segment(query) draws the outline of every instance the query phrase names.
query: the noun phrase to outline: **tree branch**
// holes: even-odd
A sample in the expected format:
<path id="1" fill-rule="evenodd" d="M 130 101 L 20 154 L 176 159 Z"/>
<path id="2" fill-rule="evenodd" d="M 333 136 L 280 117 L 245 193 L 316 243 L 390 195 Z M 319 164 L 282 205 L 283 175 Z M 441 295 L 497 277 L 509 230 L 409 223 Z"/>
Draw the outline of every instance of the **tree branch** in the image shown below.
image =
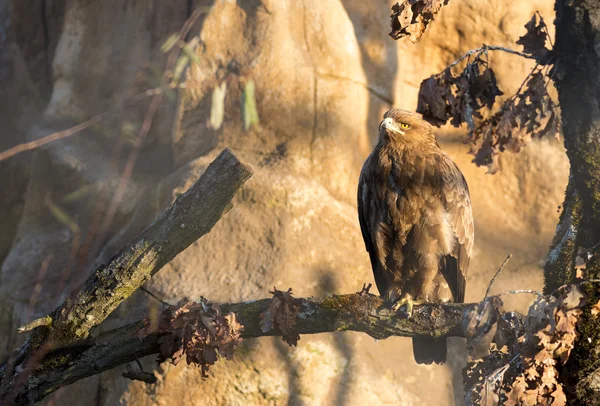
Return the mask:
<path id="1" fill-rule="evenodd" d="M 79 291 L 74 294 L 51 315 L 53 321 L 49 329 L 49 339 L 64 342 L 86 338 L 94 327 L 101 323 L 116 307 L 179 253 L 212 229 L 221 216 L 231 208 L 231 200 L 238 190 L 252 175 L 252 169 L 244 163 L 229 149 L 225 149 L 208 167 L 206 171 L 188 191 L 177 198 L 173 205 L 139 236 L 106 264 L 98 268 Z"/>
<path id="2" fill-rule="evenodd" d="M 17 393 L 39 386 L 35 384 L 40 368 L 45 370 L 43 382 L 53 382 L 62 379 L 51 375 L 68 366 L 75 368 L 74 377 L 79 376 L 77 367 L 82 350 L 90 349 L 88 337 L 94 327 L 98 325 L 122 302 L 179 253 L 210 230 L 222 216 L 232 207 L 231 200 L 240 188 L 252 176 L 252 169 L 242 161 L 229 149 L 225 149 L 209 166 L 197 182 L 185 193 L 178 197 L 172 205 L 151 225 L 106 264 L 99 267 L 78 290 L 72 293 L 66 301 L 51 314 L 22 327 L 23 331 L 35 328 L 32 335 L 21 348 L 14 352 L 10 358 L 0 366 L 0 401 L 13 399 Z M 94 358 L 88 366 L 99 371 L 104 369 L 104 361 Z M 59 360 L 48 361 L 57 351 L 61 353 Z M 45 395 L 27 394 L 27 399 Z M 111 347 L 111 351 L 118 355 L 120 349 Z M 56 367 L 48 368 L 48 362 L 53 362 Z M 114 362 L 111 354 L 106 362 Z M 100 349 L 98 345 L 94 344 L 91 348 Z"/>
<path id="3" fill-rule="evenodd" d="M 405 314 L 395 312 L 378 296 L 362 293 L 335 295 L 323 298 L 300 298 L 294 299 L 299 306 L 295 329 L 298 334 L 311 334 L 341 331 L 352 331 L 363 332 L 377 339 L 382 339 L 392 336 L 412 337 L 421 335 L 434 337 L 451 336 L 465 337 L 464 329 L 479 304 L 427 304 L 415 306 L 413 314 L 409 319 Z M 39 400 L 61 387 L 148 355 L 159 353 L 159 333 L 151 333 L 145 336 L 138 334 L 148 324 L 146 320 L 141 320 L 135 323 L 101 334 L 97 338 L 85 340 L 77 344 L 50 353 L 22 387 L 14 400 L 17 405 Z M 242 338 L 251 338 L 277 335 L 272 331 L 265 332 L 260 328 L 261 315 L 268 309 L 271 299 L 264 299 L 239 303 L 220 305 L 221 314 L 232 312 L 236 314 L 236 319 L 243 327 Z M 71 355 L 65 358 L 65 351 Z"/>

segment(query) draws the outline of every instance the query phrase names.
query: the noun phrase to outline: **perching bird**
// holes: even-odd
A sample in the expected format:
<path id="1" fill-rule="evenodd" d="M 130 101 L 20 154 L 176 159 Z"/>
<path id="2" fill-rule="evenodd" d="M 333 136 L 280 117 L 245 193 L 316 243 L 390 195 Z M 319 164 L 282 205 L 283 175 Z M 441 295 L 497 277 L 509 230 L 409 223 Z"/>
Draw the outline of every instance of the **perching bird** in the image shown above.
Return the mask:
<path id="1" fill-rule="evenodd" d="M 464 302 L 465 278 L 472 251 L 474 235 L 472 212 L 467 184 L 459 168 L 439 146 L 434 136 L 432 127 L 417 114 L 405 110 L 393 109 L 385 113 L 379 128 L 378 143 L 363 165 L 358 186 L 358 208 L 360 225 L 366 247 L 369 253 L 376 283 L 381 296 L 394 303 L 394 310 L 406 305 L 407 312 L 412 315 L 412 305 L 424 302 Z M 420 337 L 413 339 L 413 352 L 416 363 L 444 363 L 446 359 L 446 338 L 439 339 Z"/>

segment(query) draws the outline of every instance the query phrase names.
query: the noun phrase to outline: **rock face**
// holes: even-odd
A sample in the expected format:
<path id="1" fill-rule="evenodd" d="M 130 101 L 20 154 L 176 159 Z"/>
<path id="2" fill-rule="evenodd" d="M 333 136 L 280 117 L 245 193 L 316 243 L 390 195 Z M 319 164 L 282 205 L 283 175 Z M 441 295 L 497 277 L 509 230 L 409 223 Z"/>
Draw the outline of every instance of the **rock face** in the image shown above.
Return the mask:
<path id="1" fill-rule="evenodd" d="M 36 0 L 0 0 L 0 21 L 8 21 L 14 35 L 2 39 L 10 48 L 0 46 L 0 57 L 16 68 L 0 72 L 0 81 L 21 104 L 1 99 L 2 114 L 2 148 L 59 131 L 112 107 L 156 83 L 155 70 L 163 69 L 166 57 L 159 49 L 169 34 L 178 31 L 193 8 L 206 5 L 207 11 L 192 28 L 191 36 L 200 36 L 199 63 L 188 68 L 184 86 L 176 97 L 165 98 L 142 145 L 125 188 L 119 189 L 119 179 L 135 148 L 129 140 L 142 124 L 149 103 L 147 99 L 114 110 L 101 124 L 39 150 L 1 163 L 13 169 L 0 171 L 0 185 L 8 185 L 0 200 L 10 238 L 0 239 L 0 309 L 0 331 L 13 331 L 17 325 L 52 309 L 88 275 L 93 265 L 105 260 L 152 221 L 180 193 L 187 189 L 222 148 L 228 146 L 254 166 L 255 174 L 235 199 L 235 206 L 209 234 L 183 252 L 151 280 L 147 287 L 169 301 L 203 296 L 218 302 L 265 298 L 272 287 L 292 287 L 297 296 L 352 292 L 373 279 L 356 217 L 355 196 L 359 170 L 372 145 L 382 113 L 392 106 L 414 109 L 420 81 L 443 68 L 466 51 L 483 43 L 512 46 L 536 8 L 551 22 L 551 4 L 547 1 L 455 1 L 445 8 L 420 43 L 395 42 L 387 36 L 390 3 L 352 0 L 254 1 L 239 0 L 156 2 L 148 0 L 90 2 L 83 0 L 46 1 L 42 34 L 27 23 L 26 3 L 33 7 Z M 452 356 L 447 366 L 416 366 L 408 339 L 396 338 L 378 342 L 362 334 L 342 333 L 302 337 L 297 348 L 289 348 L 278 339 L 247 340 L 232 362 L 219 361 L 206 381 L 193 367 L 156 366 L 152 359 L 143 360 L 148 369 L 155 368 L 160 381 L 153 387 L 124 380 L 117 370 L 84 380 L 53 395 L 62 403 L 82 401 L 112 404 L 206 404 L 449 404 L 462 398 L 460 371 L 465 362 L 464 342 L 452 342 Z M 541 288 L 541 264 L 553 235 L 569 166 L 558 141 L 535 142 L 518 155 L 503 155 L 501 173 L 491 176 L 470 163 L 460 132 L 440 130 L 441 145 L 457 160 L 470 186 L 476 222 L 475 252 L 468 278 L 467 300 L 479 300 L 498 265 L 509 251 L 515 257 L 495 289 Z M 529 67 L 516 56 L 492 55 L 491 61 L 503 89 L 514 92 Z M 140 291 L 122 305 L 103 327 L 110 328 L 141 317 L 157 305 Z M 255 81 L 260 126 L 244 132 L 239 112 L 243 85 L 248 78 Z M 224 125 L 217 131 L 207 126 L 213 89 L 221 80 L 227 82 Z M 0 352 L 19 341 L 13 333 L 0 336 Z M 529 298 L 519 298 L 508 304 L 523 307 Z M 114 205 L 114 193 L 121 193 L 122 199 Z"/>

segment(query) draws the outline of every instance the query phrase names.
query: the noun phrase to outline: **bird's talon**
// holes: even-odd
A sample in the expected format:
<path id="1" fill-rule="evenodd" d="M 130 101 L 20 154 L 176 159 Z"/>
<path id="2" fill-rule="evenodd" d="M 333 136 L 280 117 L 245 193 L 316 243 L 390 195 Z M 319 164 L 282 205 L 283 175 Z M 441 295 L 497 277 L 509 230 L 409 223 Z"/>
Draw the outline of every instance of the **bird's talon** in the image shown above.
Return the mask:
<path id="1" fill-rule="evenodd" d="M 408 316 L 409 319 L 412 315 L 413 311 L 414 300 L 413 302 L 411 295 L 407 295 L 402 298 L 394 303 L 392 307 L 393 310 L 397 312 L 404 306 L 405 308 L 405 312 Z"/>

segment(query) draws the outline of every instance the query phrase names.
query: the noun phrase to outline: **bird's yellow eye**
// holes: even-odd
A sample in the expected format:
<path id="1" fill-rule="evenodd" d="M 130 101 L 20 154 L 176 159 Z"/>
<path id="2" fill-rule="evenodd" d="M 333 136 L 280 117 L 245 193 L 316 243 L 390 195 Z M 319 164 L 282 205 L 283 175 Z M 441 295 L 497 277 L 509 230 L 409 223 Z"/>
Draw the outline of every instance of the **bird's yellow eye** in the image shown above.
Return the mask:
<path id="1" fill-rule="evenodd" d="M 410 128 L 410 125 L 405 123 L 400 123 L 400 127 L 403 129 L 407 129 Z"/>

